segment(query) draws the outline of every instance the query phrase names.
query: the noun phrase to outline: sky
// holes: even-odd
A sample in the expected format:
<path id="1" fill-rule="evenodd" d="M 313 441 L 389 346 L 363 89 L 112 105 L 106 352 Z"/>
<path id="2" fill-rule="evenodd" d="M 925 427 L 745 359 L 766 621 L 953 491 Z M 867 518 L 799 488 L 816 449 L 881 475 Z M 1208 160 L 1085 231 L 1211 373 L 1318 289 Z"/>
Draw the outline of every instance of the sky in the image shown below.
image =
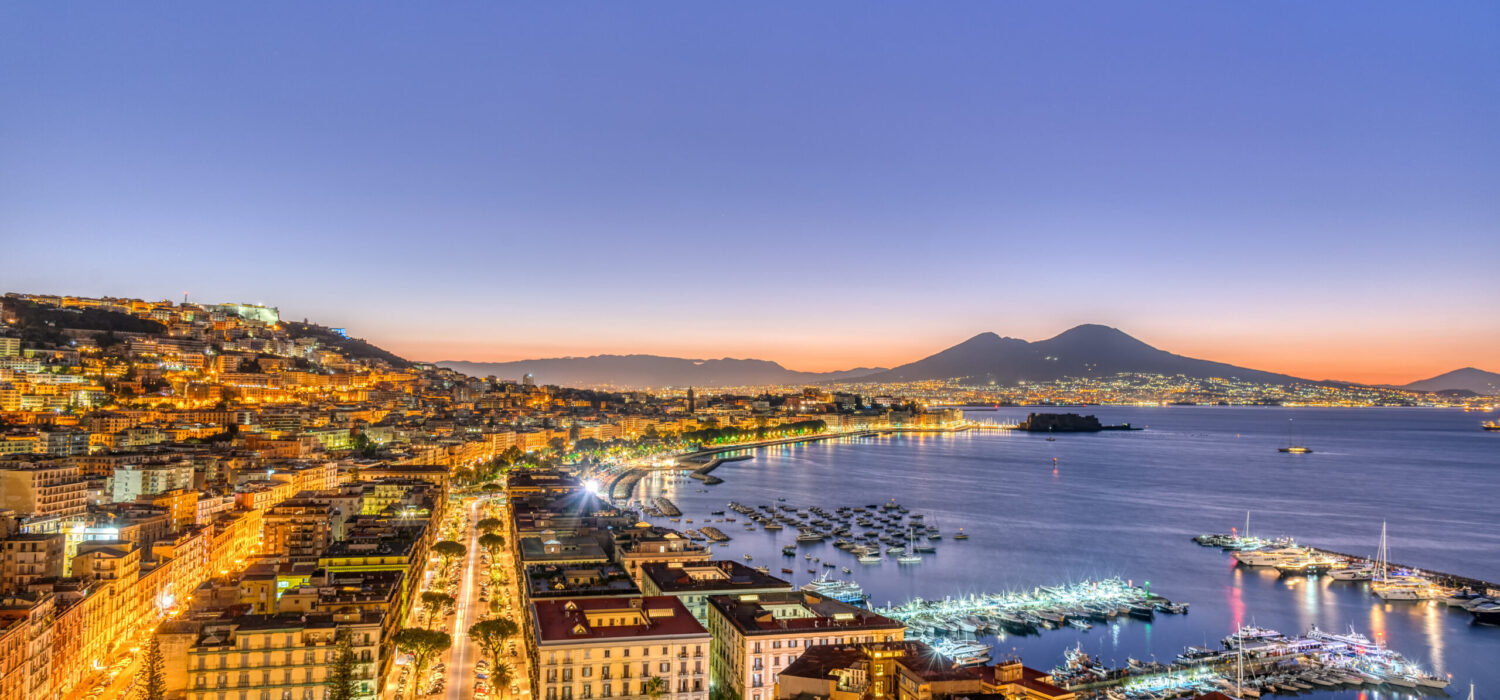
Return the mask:
<path id="1" fill-rule="evenodd" d="M 803 371 L 902 364 L 985 331 L 1038 341 L 1085 321 L 1112 325 L 1171 352 L 1315 378 L 1401 383 L 1471 364 L 1500 372 L 1500 4 L 1492 2 L 1176 2 L 746 3 L 0 3 L 0 290 L 266 303 L 290 318 L 335 325 L 413 359 L 482 361 L 606 353 L 766 358 Z"/>

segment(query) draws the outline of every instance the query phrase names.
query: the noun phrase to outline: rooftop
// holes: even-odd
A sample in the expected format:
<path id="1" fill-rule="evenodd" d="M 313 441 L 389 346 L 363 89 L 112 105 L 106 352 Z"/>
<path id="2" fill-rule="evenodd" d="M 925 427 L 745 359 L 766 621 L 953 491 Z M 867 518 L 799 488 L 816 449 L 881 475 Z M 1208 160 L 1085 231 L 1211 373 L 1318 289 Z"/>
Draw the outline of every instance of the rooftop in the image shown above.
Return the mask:
<path id="1" fill-rule="evenodd" d="M 792 583 L 760 572 L 736 561 L 724 560 L 703 562 L 651 562 L 643 564 L 641 568 L 643 576 L 651 581 L 662 592 L 668 594 L 699 592 L 728 592 L 736 590 L 776 588 L 792 591 Z"/>
<path id="2" fill-rule="evenodd" d="M 548 564 L 535 564 L 525 567 L 530 598 L 549 598 L 604 595 L 619 596 L 639 595 L 640 591 L 626 571 L 619 564 L 565 566 Z"/>
<path id="3" fill-rule="evenodd" d="M 717 610 L 745 635 L 778 634 L 794 631 L 810 631 L 840 629 L 875 629 L 898 630 L 905 628 L 900 622 L 851 605 L 805 592 L 787 592 L 737 596 L 721 595 L 711 596 L 708 600 L 710 607 Z"/>
<path id="4" fill-rule="evenodd" d="M 678 598 L 671 596 L 648 597 L 609 597 L 534 601 L 532 605 L 538 640 L 542 644 L 622 638 L 645 639 L 660 637 L 708 636 L 708 632 L 687 610 Z"/>

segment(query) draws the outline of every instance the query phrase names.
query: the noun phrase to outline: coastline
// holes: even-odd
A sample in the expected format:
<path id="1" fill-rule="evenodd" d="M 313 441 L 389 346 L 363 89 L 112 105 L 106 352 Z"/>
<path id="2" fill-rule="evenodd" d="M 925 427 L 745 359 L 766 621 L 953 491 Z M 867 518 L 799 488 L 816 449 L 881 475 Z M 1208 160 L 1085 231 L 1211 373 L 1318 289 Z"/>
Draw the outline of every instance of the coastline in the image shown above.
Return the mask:
<path id="1" fill-rule="evenodd" d="M 669 456 L 673 466 L 659 467 L 631 467 L 622 470 L 605 483 L 601 491 L 608 494 L 612 501 L 628 500 L 640 480 L 653 471 L 692 469 L 690 476 L 710 485 L 722 483 L 722 479 L 708 474 L 725 462 L 750 459 L 754 450 L 773 446 L 847 438 L 857 438 L 906 433 L 955 433 L 973 430 L 1004 430 L 1012 427 L 980 423 L 971 423 L 955 427 L 895 427 L 875 428 L 844 432 L 828 432 L 749 442 L 700 449 Z M 745 455 L 720 456 L 726 453 L 746 451 Z"/>

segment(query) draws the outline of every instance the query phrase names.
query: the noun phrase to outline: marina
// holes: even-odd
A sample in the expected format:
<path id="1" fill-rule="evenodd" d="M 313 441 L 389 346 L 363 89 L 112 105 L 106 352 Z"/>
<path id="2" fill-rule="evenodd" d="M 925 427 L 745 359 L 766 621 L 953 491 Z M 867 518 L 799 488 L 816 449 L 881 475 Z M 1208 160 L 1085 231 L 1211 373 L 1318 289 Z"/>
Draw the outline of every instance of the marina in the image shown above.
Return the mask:
<path id="1" fill-rule="evenodd" d="M 858 582 L 873 601 L 935 600 L 1003 590 L 1027 591 L 1066 580 L 1099 580 L 1118 576 L 1193 605 L 1188 616 L 1119 617 L 1108 623 L 1088 620 L 1089 630 L 1067 623 L 1039 634 L 974 635 L 998 656 L 1015 655 L 1046 669 L 1079 644 L 1106 667 L 1127 667 L 1127 659 L 1171 661 L 1188 646 L 1209 646 L 1240 625 L 1258 625 L 1288 631 L 1359 629 L 1434 673 L 1453 676 L 1455 687 L 1500 688 L 1500 669 L 1483 660 L 1500 654 L 1500 629 L 1443 600 L 1383 601 L 1362 580 L 1340 580 L 1338 572 L 1285 573 L 1274 567 L 1240 566 L 1219 548 L 1180 546 L 1217 523 L 1240 526 L 1250 508 L 1256 535 L 1329 553 L 1375 554 L 1382 521 L 1389 521 L 1391 561 L 1426 572 L 1464 572 L 1472 580 L 1500 581 L 1500 523 L 1480 516 L 1500 500 L 1500 485 L 1491 480 L 1494 434 L 1475 430 L 1471 413 L 1416 409 L 1297 409 L 1298 436 L 1318 451 L 1296 461 L 1274 451 L 1285 438 L 1286 409 L 1199 407 L 1150 408 L 1090 407 L 1104 422 L 1149 425 L 1151 430 L 1064 436 L 1049 444 L 1043 436 L 1001 430 L 942 435 L 896 435 L 773 447 L 716 471 L 726 482 L 699 493 L 696 481 L 653 472 L 630 494 L 638 503 L 664 493 L 695 520 L 717 510 L 746 521 L 725 503 L 792 505 L 878 505 L 894 498 L 939 527 L 942 538 L 919 565 L 901 565 L 882 548 L 867 564 L 833 545 L 839 538 L 797 543 L 795 527 L 730 532 L 735 538 L 719 556 L 753 558 L 799 587 L 816 577 L 808 568 Z M 1315 686 L 1303 698 L 1354 700 L 1371 689 Z M 1433 483 L 1463 483 L 1465 488 L 1406 488 L 1413 469 Z M 1005 423 L 1026 417 L 1026 408 L 984 414 Z M 837 566 L 808 565 L 807 553 Z M 1383 685 L 1379 697 L 1402 692 Z M 791 545 L 796 564 L 781 552 Z"/>
<path id="2" fill-rule="evenodd" d="M 1244 698 L 1256 698 L 1269 695 L 1294 695 L 1318 689 L 1377 689 L 1439 694 L 1452 683 L 1448 678 L 1429 673 L 1403 655 L 1352 629 L 1337 634 L 1313 627 L 1303 635 L 1285 635 L 1273 629 L 1246 626 L 1221 639 L 1220 648 L 1189 646 L 1170 663 L 1129 659 L 1124 667 L 1107 667 L 1082 650 L 1081 644 L 1067 651 L 1064 663 L 1053 669 L 1053 678 L 1063 687 L 1089 697 L 1116 700 L 1152 700 L 1190 696 L 1217 691 Z"/>
<path id="3" fill-rule="evenodd" d="M 1386 601 L 1441 601 L 1448 606 L 1470 612 L 1477 624 L 1500 625 L 1500 584 L 1464 576 L 1424 570 L 1390 562 L 1386 528 L 1383 524 L 1375 557 L 1370 558 L 1299 545 L 1289 538 L 1268 539 L 1234 533 L 1200 535 L 1193 538 L 1199 545 L 1219 548 L 1231 554 L 1238 566 L 1274 568 L 1282 576 L 1304 576 L 1325 575 L 1336 582 L 1367 583 L 1370 594 Z M 1245 533 L 1249 533 L 1249 517 L 1247 513 Z"/>
<path id="4" fill-rule="evenodd" d="M 1096 623 L 1107 623 L 1120 616 L 1152 621 L 1159 614 L 1187 614 L 1188 604 L 1174 602 L 1117 577 L 1053 587 L 1039 587 L 1027 592 L 988 593 L 931 600 L 915 598 L 905 603 L 875 608 L 875 612 L 900 621 L 907 626 L 907 637 L 930 643 L 941 651 L 943 640 L 971 641 L 976 636 L 1026 635 L 1068 626 L 1087 631 Z"/>
<path id="5" fill-rule="evenodd" d="M 885 503 L 829 507 L 815 506 L 805 507 L 789 504 L 784 497 L 776 502 L 752 506 L 732 501 L 725 507 L 749 520 L 747 529 L 759 525 L 764 531 L 774 533 L 787 529 L 796 531 L 794 541 L 798 546 L 828 542 L 863 564 L 879 563 L 888 559 L 905 566 L 920 564 L 923 560 L 922 555 L 935 553 L 943 535 L 935 519 L 929 520 L 924 514 L 912 512 L 893 498 Z M 789 556 L 794 553 L 795 545 L 783 546 L 783 553 Z"/>

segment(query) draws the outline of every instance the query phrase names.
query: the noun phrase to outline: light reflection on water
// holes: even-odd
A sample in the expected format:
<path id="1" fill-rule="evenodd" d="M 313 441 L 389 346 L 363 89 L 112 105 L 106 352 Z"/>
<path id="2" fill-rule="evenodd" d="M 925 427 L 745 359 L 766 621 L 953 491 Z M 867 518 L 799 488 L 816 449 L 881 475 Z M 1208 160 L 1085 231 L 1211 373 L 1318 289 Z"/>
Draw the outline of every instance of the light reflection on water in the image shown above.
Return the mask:
<path id="1" fill-rule="evenodd" d="M 1382 603 L 1362 584 L 1324 578 L 1281 578 L 1274 570 L 1242 569 L 1216 549 L 1197 547 L 1188 538 L 1206 531 L 1228 531 L 1253 511 L 1252 531 L 1263 535 L 1285 535 L 1340 551 L 1373 552 L 1382 521 L 1390 521 L 1391 545 L 1403 562 L 1500 580 L 1500 482 L 1492 478 L 1498 435 L 1479 432 L 1466 415 L 1435 411 L 1297 410 L 1298 431 L 1319 452 L 1293 461 L 1274 451 L 1284 436 L 1285 412 L 1275 409 L 1089 409 L 1105 422 L 1130 422 L 1153 427 L 1142 433 L 1061 436 L 1049 444 L 1035 435 L 974 433 L 957 436 L 911 435 L 780 446 L 757 453 L 754 460 L 726 463 L 715 474 L 727 482 L 706 489 L 698 481 L 656 475 L 642 483 L 651 494 L 666 490 L 697 527 L 730 499 L 754 506 L 786 497 L 791 505 L 830 507 L 878 503 L 894 497 L 918 512 L 935 516 L 946 537 L 922 564 L 900 568 L 893 561 L 863 567 L 828 543 L 797 548 L 850 568 L 877 603 L 1029 588 L 1114 574 L 1137 581 L 1150 579 L 1153 591 L 1193 604 L 1187 617 L 1161 616 L 1153 626 L 1128 619 L 1086 632 L 1071 628 L 997 643 L 996 652 L 1015 648 L 1029 664 L 1046 668 L 1061 661 L 1062 650 L 1082 641 L 1085 649 L 1124 661 L 1125 657 L 1171 659 L 1186 645 L 1212 645 L 1242 624 L 1258 624 L 1294 634 L 1314 625 L 1339 633 L 1352 627 L 1424 664 L 1429 670 L 1454 675 L 1453 695 L 1463 697 L 1470 679 L 1480 681 L 1478 695 L 1500 687 L 1500 629 L 1470 625 L 1467 615 L 1438 603 Z M 729 547 L 714 547 L 715 557 L 741 560 L 742 553 L 777 572 L 783 560 L 779 548 L 795 539 L 795 529 L 778 534 L 743 531 L 743 521 L 719 527 L 735 538 Z M 1308 693 L 1309 698 L 1392 698 L 1391 692 Z M 1465 483 L 1465 489 L 1411 488 L 1410 474 L 1419 470 L 1427 483 Z M 790 576 L 798 586 L 811 578 L 800 555 Z M 967 543 L 950 539 L 960 525 L 973 537 Z"/>

